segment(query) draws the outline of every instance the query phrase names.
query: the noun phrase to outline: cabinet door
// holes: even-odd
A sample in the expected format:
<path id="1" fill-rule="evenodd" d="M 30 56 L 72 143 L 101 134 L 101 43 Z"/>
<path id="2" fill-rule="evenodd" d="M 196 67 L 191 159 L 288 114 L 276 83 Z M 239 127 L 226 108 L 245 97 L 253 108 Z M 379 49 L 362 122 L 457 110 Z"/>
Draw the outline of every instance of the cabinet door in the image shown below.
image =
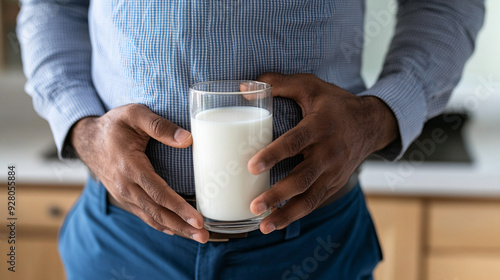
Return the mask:
<path id="1" fill-rule="evenodd" d="M 427 260 L 427 280 L 500 280 L 500 254 L 494 251 L 493 252 L 481 251 L 459 251 L 457 252 L 435 252 L 437 253 L 431 252 Z"/>
<path id="2" fill-rule="evenodd" d="M 400 198 L 368 197 L 367 202 L 375 224 L 384 255 L 384 259 L 375 270 L 374 277 L 378 280 L 415 280 L 420 279 L 421 253 L 422 241 L 421 243 L 422 221 L 422 203 L 419 199 L 407 198 Z"/>
<path id="3" fill-rule="evenodd" d="M 453 200 L 440 200 L 436 199 L 429 202 L 429 225 L 428 229 L 429 247 L 434 251 L 460 250 L 463 251 L 493 251 L 500 252 L 500 201 L 496 200 L 461 200 L 457 199 Z"/>
<path id="4" fill-rule="evenodd" d="M 474 280 L 478 279 L 485 280 L 500 280 L 500 201 L 491 199 L 476 200 L 456 199 L 436 199 L 429 202 L 429 209 L 428 246 L 429 256 L 427 260 L 427 280 Z"/>
<path id="5" fill-rule="evenodd" d="M 10 234 L 8 228 L 4 225 L 0 227 L 0 279 L 25 280 L 44 280 L 49 279 L 54 280 L 65 279 L 63 267 L 57 250 L 57 234 L 64 217 L 80 194 L 81 188 L 73 186 L 60 187 L 28 186 L 22 186 L 16 188 L 16 204 L 15 208 L 16 226 L 15 240 L 16 272 L 8 271 L 7 255 L 10 251 L 11 244 L 7 243 Z M 0 221 L 7 221 L 6 203 L 7 199 L 7 193 L 3 191 L 0 195 Z"/>
<path id="6" fill-rule="evenodd" d="M 21 234 L 16 237 L 16 272 L 8 271 L 8 264 L 3 261 L 0 267 L 0 279 L 19 280 L 37 280 L 39 279 L 64 280 L 65 278 L 63 267 L 58 254 L 57 245 L 57 232 L 50 234 L 45 234 L 42 236 L 30 234 Z M 6 250 L 6 246 L 1 246 L 2 257 Z"/>

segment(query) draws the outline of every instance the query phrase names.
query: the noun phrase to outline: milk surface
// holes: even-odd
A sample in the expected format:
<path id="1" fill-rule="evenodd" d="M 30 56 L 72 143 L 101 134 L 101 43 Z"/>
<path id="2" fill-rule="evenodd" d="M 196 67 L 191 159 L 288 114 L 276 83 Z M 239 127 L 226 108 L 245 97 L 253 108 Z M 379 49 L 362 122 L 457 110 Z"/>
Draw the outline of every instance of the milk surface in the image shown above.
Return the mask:
<path id="1" fill-rule="evenodd" d="M 247 164 L 250 158 L 272 141 L 272 115 L 265 109 L 254 107 L 223 107 L 203 111 L 197 114 L 191 121 L 193 141 L 193 152 L 195 184 L 198 211 L 205 217 L 216 220 L 227 221 L 234 221 L 248 219 L 255 216 L 250 210 L 250 202 L 270 187 L 270 176 L 269 171 L 259 175 L 252 175 L 247 168 Z"/>

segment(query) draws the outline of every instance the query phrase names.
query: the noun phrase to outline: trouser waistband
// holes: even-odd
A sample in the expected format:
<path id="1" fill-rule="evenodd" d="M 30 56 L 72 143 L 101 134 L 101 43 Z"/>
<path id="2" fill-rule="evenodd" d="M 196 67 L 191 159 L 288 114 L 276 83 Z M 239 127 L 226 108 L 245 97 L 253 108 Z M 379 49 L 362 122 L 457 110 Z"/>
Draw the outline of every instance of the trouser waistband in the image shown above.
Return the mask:
<path id="1" fill-rule="evenodd" d="M 348 193 L 357 185 L 359 178 L 360 169 L 356 169 L 351 175 L 345 185 L 343 186 L 335 193 L 323 202 L 318 208 L 324 207 L 336 201 Z M 229 241 L 229 239 L 239 238 L 243 238 L 247 237 L 247 233 L 230 234 L 218 233 L 210 232 L 210 237 L 209 241 L 222 242 Z M 290 225 L 287 229 L 287 236 L 290 236 L 290 238 L 298 234 L 294 229 L 298 227 L 298 220 Z M 179 194 L 191 205 L 196 209 L 196 199 L 195 195 L 187 195 Z M 108 199 L 111 204 L 124 210 L 128 211 L 111 196 L 110 196 L 108 192 Z"/>

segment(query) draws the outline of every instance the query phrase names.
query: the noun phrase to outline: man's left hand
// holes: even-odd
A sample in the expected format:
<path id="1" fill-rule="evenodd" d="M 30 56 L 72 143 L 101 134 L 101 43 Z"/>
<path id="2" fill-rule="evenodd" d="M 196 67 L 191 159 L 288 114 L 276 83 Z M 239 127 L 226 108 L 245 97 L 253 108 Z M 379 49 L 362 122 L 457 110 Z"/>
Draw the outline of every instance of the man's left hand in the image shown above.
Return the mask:
<path id="1" fill-rule="evenodd" d="M 260 230 L 266 234 L 278 229 L 283 229 L 292 222 L 310 213 L 336 192 L 345 184 L 352 173 L 368 155 L 383 148 L 396 139 L 399 134 L 396 119 L 387 105 L 377 97 L 359 97 L 335 85 L 323 81 L 311 74 L 298 74 L 290 76 L 272 73 L 266 73 L 257 79 L 273 85 L 273 96 L 293 99 L 302 109 L 303 118 L 297 126 L 285 133 L 255 155 L 248 163 L 250 173 L 257 174 L 270 170 L 280 160 L 300 154 L 304 155 L 304 161 L 294 168 L 289 175 L 252 201 L 250 208 L 254 214 L 259 215 L 269 209 L 274 211 L 260 223 Z M 276 208 L 281 202 L 289 200 L 282 208 Z"/>

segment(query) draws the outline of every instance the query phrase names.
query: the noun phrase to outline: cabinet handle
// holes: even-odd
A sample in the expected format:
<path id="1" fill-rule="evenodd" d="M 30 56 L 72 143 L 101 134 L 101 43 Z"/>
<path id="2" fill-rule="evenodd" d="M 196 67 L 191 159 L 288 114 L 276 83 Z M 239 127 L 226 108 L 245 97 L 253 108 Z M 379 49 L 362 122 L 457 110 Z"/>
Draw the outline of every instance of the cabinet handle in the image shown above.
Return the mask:
<path id="1" fill-rule="evenodd" d="M 54 206 L 50 206 L 48 210 L 49 216 L 53 218 L 58 218 L 62 216 L 63 212 L 61 208 L 53 205 Z"/>

